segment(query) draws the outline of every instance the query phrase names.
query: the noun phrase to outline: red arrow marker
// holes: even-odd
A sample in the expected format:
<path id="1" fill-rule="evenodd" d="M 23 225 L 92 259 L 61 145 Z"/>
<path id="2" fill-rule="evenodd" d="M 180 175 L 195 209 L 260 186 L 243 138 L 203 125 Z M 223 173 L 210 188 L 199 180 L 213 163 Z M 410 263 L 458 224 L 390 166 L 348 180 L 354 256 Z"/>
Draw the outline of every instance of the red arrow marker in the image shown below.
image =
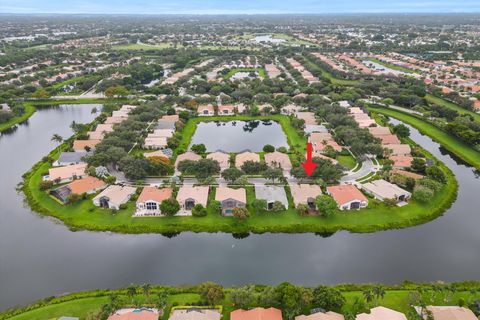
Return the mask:
<path id="1" fill-rule="evenodd" d="M 307 161 L 302 163 L 302 165 L 308 177 L 310 177 L 317 165 L 316 163 L 312 162 L 312 145 L 309 141 L 309 143 L 307 143 Z"/>

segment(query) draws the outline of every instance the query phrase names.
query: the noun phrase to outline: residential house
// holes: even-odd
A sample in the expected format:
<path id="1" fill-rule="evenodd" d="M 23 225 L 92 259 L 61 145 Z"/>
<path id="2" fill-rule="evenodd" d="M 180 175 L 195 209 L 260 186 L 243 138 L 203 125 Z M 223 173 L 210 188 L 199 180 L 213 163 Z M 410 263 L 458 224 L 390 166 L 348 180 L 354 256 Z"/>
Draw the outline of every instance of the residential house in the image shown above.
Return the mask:
<path id="1" fill-rule="evenodd" d="M 176 127 L 175 122 L 169 121 L 159 120 L 156 125 L 154 129 L 168 129 L 174 131 Z"/>
<path id="2" fill-rule="evenodd" d="M 344 316 L 341 314 L 331 311 L 327 311 L 329 312 L 317 312 L 310 315 L 302 315 L 295 317 L 295 320 L 344 320 Z"/>
<path id="3" fill-rule="evenodd" d="M 147 158 L 156 157 L 162 157 L 171 158 L 172 156 L 173 151 L 171 149 L 167 148 L 165 149 L 152 152 L 146 152 L 142 155 Z"/>
<path id="4" fill-rule="evenodd" d="M 213 105 L 209 104 L 207 105 L 202 105 L 198 106 L 197 111 L 198 115 L 201 116 L 213 116 L 215 111 Z"/>
<path id="5" fill-rule="evenodd" d="M 149 136 L 154 137 L 158 137 L 171 138 L 174 134 L 174 130 L 168 129 L 157 129 L 152 132 L 154 133 L 150 133 Z"/>
<path id="6" fill-rule="evenodd" d="M 395 169 L 400 169 L 409 168 L 414 158 L 410 156 L 390 156 L 389 159 L 393 161 L 393 163 L 392 167 Z"/>
<path id="7" fill-rule="evenodd" d="M 209 186 L 197 186 L 183 185 L 179 190 L 176 198 L 180 205 L 180 210 L 179 215 L 191 215 L 191 211 L 195 205 L 200 204 L 206 208 L 208 199 L 209 190 Z"/>
<path id="8" fill-rule="evenodd" d="M 411 153 L 411 149 L 409 145 L 407 144 L 390 144 L 384 147 L 390 150 L 389 153 L 392 156 L 409 156 Z"/>
<path id="9" fill-rule="evenodd" d="M 293 184 L 295 185 L 290 185 L 290 189 L 295 207 L 298 207 L 299 204 L 304 204 L 308 206 L 312 210 L 316 210 L 316 197 L 322 194 L 322 190 L 321 190 L 320 186 L 316 185 L 302 184 Z"/>
<path id="10" fill-rule="evenodd" d="M 235 208 L 246 208 L 246 193 L 245 189 L 241 188 L 237 189 L 233 189 L 228 187 L 222 187 L 220 186 L 216 189 L 215 200 L 221 202 L 221 210 L 223 215 L 232 215 Z"/>
<path id="11" fill-rule="evenodd" d="M 382 179 L 378 180 L 375 180 L 362 185 L 362 189 L 373 196 L 377 199 L 381 200 L 390 199 L 394 199 L 399 202 L 408 200 L 411 196 L 411 193 L 401 188 L 394 184 Z"/>
<path id="12" fill-rule="evenodd" d="M 72 181 L 76 179 L 81 179 L 87 176 L 85 172 L 88 164 L 82 163 L 76 164 L 60 167 L 56 167 L 49 169 L 49 174 L 45 178 L 45 180 L 51 181 L 58 184 L 60 183 L 64 183 Z"/>
<path id="13" fill-rule="evenodd" d="M 302 107 L 298 105 L 290 104 L 291 105 L 287 105 L 283 107 L 282 106 L 281 112 L 282 114 L 289 115 L 295 114 L 301 111 L 302 109 Z"/>
<path id="14" fill-rule="evenodd" d="M 381 142 L 383 147 L 385 148 L 389 148 L 389 145 L 401 145 L 401 143 L 397 136 L 393 134 L 389 134 L 387 135 L 381 135 L 377 137 L 381 140 Z"/>
<path id="15" fill-rule="evenodd" d="M 248 310 L 238 309 L 231 312 L 230 317 L 231 320 L 282 320 L 282 313 L 280 309 L 272 308 L 264 309 L 266 308 L 253 308 L 255 309 Z"/>
<path id="16" fill-rule="evenodd" d="M 156 149 L 156 150 L 165 148 L 166 146 L 167 148 L 167 139 L 166 137 L 162 137 L 150 136 L 150 135 L 146 137 L 143 145 L 145 149 Z"/>
<path id="17" fill-rule="evenodd" d="M 75 152 L 90 151 L 94 150 L 96 145 L 102 141 L 100 140 L 75 140 L 73 143 L 73 149 Z"/>
<path id="18" fill-rule="evenodd" d="M 476 320 L 478 319 L 474 313 L 469 309 L 464 307 L 452 306 L 427 306 L 427 310 L 432 314 L 433 320 Z M 416 308 L 417 312 L 425 318 L 425 314 L 421 313 L 422 308 Z"/>
<path id="19" fill-rule="evenodd" d="M 122 309 L 117 311 L 113 314 L 108 317 L 108 320 L 158 320 L 160 315 L 157 309 L 143 308 L 139 309 L 137 308 L 133 309 L 132 307 L 128 309 Z"/>
<path id="20" fill-rule="evenodd" d="M 202 157 L 195 153 L 190 151 L 188 151 L 184 153 L 177 156 L 175 163 L 175 167 L 177 167 L 179 163 L 185 160 L 197 161 L 201 159 Z"/>
<path id="21" fill-rule="evenodd" d="M 407 320 L 406 316 L 404 314 L 397 311 L 380 306 L 378 307 L 372 308 L 369 313 L 362 313 L 357 315 L 355 319 L 358 320 Z"/>
<path id="22" fill-rule="evenodd" d="M 112 111 L 112 117 L 124 118 L 124 119 L 128 118 L 129 114 L 129 111 L 125 110 L 114 110 L 116 111 Z"/>
<path id="23" fill-rule="evenodd" d="M 288 209 L 288 202 L 286 194 L 284 187 L 267 185 L 255 185 L 255 195 L 256 199 L 262 199 L 267 201 L 267 210 L 272 210 L 274 202 L 278 202 L 282 203 L 285 208 Z"/>
<path id="24" fill-rule="evenodd" d="M 387 127 L 380 126 L 377 126 L 373 127 L 369 127 L 368 129 L 370 133 L 374 136 L 378 137 L 382 135 L 390 135 L 391 133 L 389 128 Z"/>
<path id="25" fill-rule="evenodd" d="M 292 165 L 289 157 L 287 154 L 276 151 L 275 152 L 269 153 L 265 153 L 265 156 L 264 154 L 266 164 L 271 167 L 279 167 L 288 172 L 292 169 Z"/>
<path id="26" fill-rule="evenodd" d="M 230 167 L 230 155 L 222 151 L 217 151 L 209 154 L 205 157 L 208 159 L 214 160 L 218 162 L 222 171 Z"/>
<path id="27" fill-rule="evenodd" d="M 424 176 L 420 174 L 414 173 L 412 172 L 399 169 L 393 169 L 392 171 L 391 169 L 391 174 L 395 175 L 395 174 L 403 176 L 407 178 L 410 178 L 415 180 L 419 180 L 423 178 Z"/>
<path id="28" fill-rule="evenodd" d="M 59 166 L 64 166 L 83 163 L 85 162 L 82 159 L 88 154 L 86 151 L 82 151 L 78 152 L 62 152 L 59 157 L 52 165 L 56 167 Z"/>
<path id="29" fill-rule="evenodd" d="M 102 140 L 104 138 L 105 134 L 104 132 L 92 131 L 88 131 L 87 134 L 90 140 Z"/>
<path id="30" fill-rule="evenodd" d="M 0 111 L 9 112 L 11 111 L 11 109 L 7 103 L 3 103 L 1 104 L 0 105 Z"/>
<path id="31" fill-rule="evenodd" d="M 330 133 L 323 133 L 315 132 L 310 135 L 309 140 L 312 144 L 313 154 L 316 155 L 321 154 L 323 153 L 325 148 L 328 146 L 332 147 L 335 151 L 339 152 L 343 149 L 342 148 L 333 138 Z"/>
<path id="32" fill-rule="evenodd" d="M 160 203 L 164 200 L 166 200 L 172 197 L 173 191 L 171 188 L 163 188 L 159 189 L 155 187 L 144 187 L 136 202 L 136 209 L 135 216 L 154 216 L 161 215 Z"/>
<path id="33" fill-rule="evenodd" d="M 340 210 L 345 210 L 358 209 L 367 207 L 368 203 L 368 199 L 353 185 L 339 185 L 335 186 L 327 186 L 327 193 L 336 201 L 337 205 Z"/>
<path id="34" fill-rule="evenodd" d="M 162 121 L 168 122 L 172 122 L 174 123 L 179 121 L 180 120 L 179 115 L 173 114 L 175 115 L 167 115 L 161 116 L 163 117 L 159 120 Z"/>
<path id="35" fill-rule="evenodd" d="M 191 307 L 192 308 L 178 309 L 174 309 L 171 314 L 169 320 L 221 320 L 221 313 L 216 309 L 199 308 Z"/>
<path id="36" fill-rule="evenodd" d="M 107 133 L 112 132 L 114 131 L 113 126 L 113 124 L 98 124 L 95 130 L 97 132 Z"/>
<path id="37" fill-rule="evenodd" d="M 234 115 L 235 113 L 235 107 L 232 105 L 219 105 L 218 108 L 218 115 Z"/>
<path id="38" fill-rule="evenodd" d="M 128 118 L 116 116 L 110 116 L 112 117 L 107 117 L 104 123 L 107 124 L 118 124 L 122 122 Z"/>
<path id="39" fill-rule="evenodd" d="M 119 210 L 120 206 L 128 202 L 133 194 L 136 192 L 136 188 L 128 186 L 110 185 L 93 199 L 93 204 L 96 206 L 117 210 Z"/>
<path id="40" fill-rule="evenodd" d="M 328 131 L 328 130 L 324 125 L 320 125 L 314 124 L 312 125 L 308 124 L 310 125 L 305 125 L 304 130 L 305 134 L 308 135 L 309 135 L 316 132 L 321 133 L 327 133 Z"/>
<path id="41" fill-rule="evenodd" d="M 89 176 L 82 179 L 74 180 L 66 185 L 60 187 L 51 191 L 51 195 L 59 200 L 64 203 L 68 202 L 68 197 L 73 194 L 81 195 L 85 193 L 88 194 L 92 194 L 99 191 L 104 189 L 107 186 L 105 182 L 95 177 Z"/>
<path id="42" fill-rule="evenodd" d="M 235 160 L 235 165 L 237 168 L 241 168 L 241 167 L 245 162 L 250 161 L 256 162 L 260 162 L 260 156 L 257 154 L 249 151 L 245 151 L 236 155 Z"/>
<path id="43" fill-rule="evenodd" d="M 317 123 L 317 121 L 313 112 L 296 112 L 296 117 L 305 121 L 305 125 L 316 125 Z"/>

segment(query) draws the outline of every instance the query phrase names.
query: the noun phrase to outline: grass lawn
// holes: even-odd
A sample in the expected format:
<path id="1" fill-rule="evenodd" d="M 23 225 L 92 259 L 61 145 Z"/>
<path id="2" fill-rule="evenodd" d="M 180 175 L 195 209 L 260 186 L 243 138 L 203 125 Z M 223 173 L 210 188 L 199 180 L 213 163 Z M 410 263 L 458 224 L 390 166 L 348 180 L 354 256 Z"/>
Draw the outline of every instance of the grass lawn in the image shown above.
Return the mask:
<path id="1" fill-rule="evenodd" d="M 422 133 L 427 135 L 431 138 L 439 143 L 448 150 L 477 169 L 480 169 L 480 153 L 455 137 L 424 120 L 418 117 L 404 113 L 400 111 L 384 108 L 372 107 L 368 107 L 369 111 L 380 113 L 397 119 L 413 126 Z"/>
<path id="2" fill-rule="evenodd" d="M 305 61 L 304 66 L 311 71 L 316 71 L 321 73 L 322 77 L 323 77 L 330 80 L 333 84 L 337 85 L 348 86 L 357 86 L 361 84 L 361 80 L 353 80 L 343 79 L 335 77 L 330 73 L 322 68 L 317 64 L 314 61 L 314 60 L 306 56 L 303 56 Z"/>
<path id="3" fill-rule="evenodd" d="M 387 63 L 376 58 L 372 58 L 374 57 L 366 59 L 379 64 L 386 67 L 394 70 L 401 71 L 407 73 L 413 74 L 414 73 L 419 74 L 420 72 L 410 69 L 392 64 Z"/>
<path id="4" fill-rule="evenodd" d="M 235 75 L 236 73 L 241 72 L 258 72 L 259 77 L 264 78 L 266 77 L 266 71 L 262 68 L 236 68 L 231 70 L 223 77 L 226 79 L 228 79 Z"/>
<path id="5" fill-rule="evenodd" d="M 0 124 L 0 132 L 2 132 L 9 129 L 15 125 L 23 122 L 27 120 L 36 110 L 34 106 L 28 103 L 24 103 L 25 109 L 24 113 L 20 116 L 16 117 L 14 117 L 8 121 Z"/>
<path id="6" fill-rule="evenodd" d="M 454 103 L 433 95 L 432 94 L 428 94 L 424 97 L 429 103 L 434 104 L 457 111 L 460 114 L 473 116 L 474 120 L 480 122 L 480 114 L 466 109 Z"/>
<path id="7" fill-rule="evenodd" d="M 336 160 L 338 160 L 339 164 L 340 164 L 350 170 L 354 168 L 357 164 L 357 162 L 353 156 L 349 155 L 341 155 L 337 156 Z"/>
<path id="8" fill-rule="evenodd" d="M 95 76 L 97 75 L 93 76 L 83 76 L 75 77 L 62 81 L 51 86 L 53 89 L 57 90 L 61 88 L 66 85 L 76 82 L 89 80 L 91 79 L 100 80 L 101 76 Z"/>

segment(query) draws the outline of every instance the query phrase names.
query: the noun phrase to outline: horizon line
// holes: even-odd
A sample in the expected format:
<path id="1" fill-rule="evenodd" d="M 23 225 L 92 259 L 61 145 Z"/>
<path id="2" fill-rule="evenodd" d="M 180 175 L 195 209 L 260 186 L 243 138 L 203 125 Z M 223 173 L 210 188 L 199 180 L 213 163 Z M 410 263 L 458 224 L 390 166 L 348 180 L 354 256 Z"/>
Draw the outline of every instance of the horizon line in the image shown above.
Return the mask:
<path id="1" fill-rule="evenodd" d="M 98 13 L 76 12 L 0 12 L 0 15 L 85 15 L 98 16 L 102 15 L 115 16 L 172 16 L 177 15 L 200 16 L 223 16 L 242 15 L 246 16 L 261 15 L 269 15 L 273 16 L 286 15 L 303 15 L 307 16 L 324 15 L 381 15 L 385 14 L 394 15 L 422 14 L 433 15 L 443 14 L 452 15 L 462 15 L 469 14 L 473 15 L 480 14 L 480 10 L 472 12 L 464 11 L 431 11 L 427 12 L 417 11 L 405 11 L 401 12 L 397 11 L 371 11 L 355 12 L 351 11 L 337 12 L 334 11 L 330 12 L 319 12 L 315 13 L 307 12 L 255 12 L 257 13 L 241 12 L 205 13 L 179 12 L 157 13 L 150 13 L 146 12 L 140 13 L 112 13 L 102 12 Z"/>

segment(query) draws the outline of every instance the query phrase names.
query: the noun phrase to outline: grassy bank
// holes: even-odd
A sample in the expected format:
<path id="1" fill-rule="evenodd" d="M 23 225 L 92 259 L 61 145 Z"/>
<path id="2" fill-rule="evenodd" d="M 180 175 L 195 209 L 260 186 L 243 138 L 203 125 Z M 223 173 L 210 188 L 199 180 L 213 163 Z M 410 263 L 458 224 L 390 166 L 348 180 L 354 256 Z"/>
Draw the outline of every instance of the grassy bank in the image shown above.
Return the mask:
<path id="1" fill-rule="evenodd" d="M 412 74 L 416 73 L 418 74 L 419 72 L 414 70 L 399 66 L 392 64 L 387 63 L 381 60 L 372 57 L 372 58 L 365 59 L 379 64 L 385 67 L 395 70 L 403 72 Z"/>
<path id="2" fill-rule="evenodd" d="M 21 116 L 15 117 L 4 123 L 0 124 L 0 132 L 6 131 L 7 130 L 20 123 L 24 122 L 30 118 L 36 110 L 34 106 L 28 103 L 25 103 L 24 106 L 25 106 L 25 110 L 23 114 Z"/>
<path id="3" fill-rule="evenodd" d="M 439 143 L 448 150 L 477 169 L 480 169 L 480 152 L 475 150 L 465 143 L 448 133 L 443 131 L 432 124 L 416 116 L 404 113 L 400 111 L 390 109 L 381 107 L 373 107 L 368 107 L 369 111 L 380 113 L 397 119 L 411 125 L 421 132 Z"/>
<path id="4" fill-rule="evenodd" d="M 0 314 L 0 319 L 22 320 L 33 319 L 56 319 L 62 316 L 74 316 L 84 320 L 89 313 L 99 311 L 102 305 L 108 303 L 110 295 L 116 295 L 129 305 L 131 300 L 126 293 L 126 289 L 117 289 L 115 290 L 98 290 L 74 293 L 60 297 L 54 297 L 39 301 L 27 307 L 9 310 Z M 420 284 L 406 283 L 395 286 L 384 286 L 385 294 L 383 298 L 379 299 L 378 304 L 406 314 L 409 319 L 414 319 L 409 316 L 413 310 L 409 304 L 409 293 L 417 292 L 421 289 L 429 303 L 437 305 L 457 305 L 460 299 L 467 301 L 478 298 L 479 294 L 471 293 L 480 289 L 480 285 L 477 281 L 451 284 L 455 289 L 445 300 L 446 293 L 442 294 L 434 291 L 431 284 Z M 134 299 L 139 301 L 138 305 L 151 307 L 157 293 L 165 289 L 170 292 L 164 314 L 160 319 L 167 320 L 172 310 L 178 306 L 201 305 L 201 298 L 197 286 L 183 287 L 168 287 L 152 286 L 149 298 L 138 292 Z M 353 312 L 356 300 L 364 301 L 363 290 L 371 289 L 374 285 L 346 285 L 331 286 L 340 291 L 346 302 L 340 312 L 345 313 Z M 222 310 L 223 315 L 222 319 L 230 320 L 230 313 L 236 309 L 231 300 L 231 293 L 234 288 L 224 288 L 225 297 L 216 307 Z M 373 307 L 375 303 L 366 303 L 365 308 Z M 264 286 L 257 285 L 257 290 L 263 290 Z"/>
<path id="5" fill-rule="evenodd" d="M 428 94 L 424 97 L 429 103 L 438 105 L 458 112 L 460 114 L 473 116 L 474 120 L 480 122 L 480 114 L 477 113 L 466 109 L 454 103 L 433 95 L 432 94 Z"/>

